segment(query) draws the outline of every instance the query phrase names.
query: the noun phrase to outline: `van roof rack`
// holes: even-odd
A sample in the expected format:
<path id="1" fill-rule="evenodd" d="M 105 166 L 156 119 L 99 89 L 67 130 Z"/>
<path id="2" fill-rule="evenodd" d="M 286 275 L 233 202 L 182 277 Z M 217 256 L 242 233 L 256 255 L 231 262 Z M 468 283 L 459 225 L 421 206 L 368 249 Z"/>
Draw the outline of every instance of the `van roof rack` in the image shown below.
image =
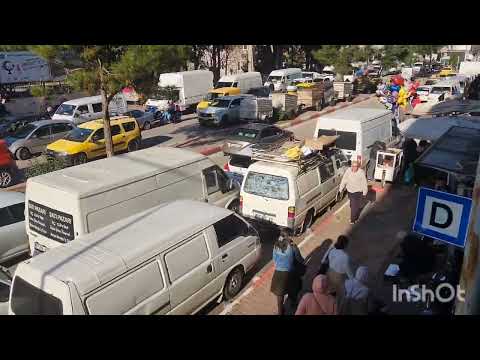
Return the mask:
<path id="1" fill-rule="evenodd" d="M 303 147 L 304 141 L 299 140 L 289 141 L 282 143 L 260 144 L 256 144 L 252 146 L 252 160 L 267 162 L 297 167 L 300 169 L 299 174 L 307 171 L 312 168 L 320 166 L 328 161 L 328 156 L 323 151 L 313 151 L 311 155 L 305 156 L 302 155 L 298 160 L 289 159 L 284 153 L 295 146 Z"/>

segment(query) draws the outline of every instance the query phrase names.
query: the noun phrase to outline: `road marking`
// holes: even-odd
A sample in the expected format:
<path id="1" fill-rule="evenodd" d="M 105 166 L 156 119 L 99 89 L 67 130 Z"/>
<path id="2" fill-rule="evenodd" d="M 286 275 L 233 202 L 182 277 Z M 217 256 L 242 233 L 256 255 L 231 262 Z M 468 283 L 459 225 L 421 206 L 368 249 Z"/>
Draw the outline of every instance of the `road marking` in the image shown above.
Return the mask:
<path id="1" fill-rule="evenodd" d="M 349 201 L 346 201 L 337 211 L 336 210 L 334 214 L 335 216 L 339 213 L 348 205 L 349 205 Z"/>

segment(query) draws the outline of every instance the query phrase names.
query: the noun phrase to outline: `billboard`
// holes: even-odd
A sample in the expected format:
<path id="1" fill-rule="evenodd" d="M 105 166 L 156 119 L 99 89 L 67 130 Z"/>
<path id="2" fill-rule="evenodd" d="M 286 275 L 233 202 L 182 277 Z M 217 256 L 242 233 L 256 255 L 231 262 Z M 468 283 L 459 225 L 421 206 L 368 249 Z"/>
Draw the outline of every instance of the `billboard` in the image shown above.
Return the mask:
<path id="1" fill-rule="evenodd" d="M 50 81 L 51 79 L 50 69 L 48 63 L 43 58 L 29 52 L 0 52 L 0 84 L 9 84 L 31 82 Z"/>

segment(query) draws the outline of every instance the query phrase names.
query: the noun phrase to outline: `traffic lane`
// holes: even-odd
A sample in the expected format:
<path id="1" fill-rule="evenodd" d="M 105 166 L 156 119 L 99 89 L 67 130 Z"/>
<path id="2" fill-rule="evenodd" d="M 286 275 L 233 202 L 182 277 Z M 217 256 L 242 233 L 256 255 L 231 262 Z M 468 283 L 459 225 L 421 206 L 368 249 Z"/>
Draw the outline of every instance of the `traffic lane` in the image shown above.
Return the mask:
<path id="1" fill-rule="evenodd" d="M 240 293 L 231 301 L 225 301 L 218 303 L 215 301 L 209 304 L 198 313 L 201 315 L 219 315 L 223 312 L 228 311 L 228 307 L 234 302 L 245 296 L 246 292 L 250 292 L 252 287 L 256 281 L 266 276 L 272 264 L 272 257 L 273 245 L 279 234 L 279 229 L 275 227 L 264 226 L 260 227 L 256 226 L 260 234 L 262 245 L 262 252 L 260 260 L 254 268 L 246 275 L 244 285 Z M 345 205 L 348 199 L 343 199 L 341 202 L 337 203 L 331 208 L 327 208 L 316 216 L 313 226 L 317 226 L 327 221 L 336 211 L 346 211 Z M 311 230 L 301 235 L 292 237 L 292 239 L 297 245 L 301 246 L 308 241 L 313 236 Z M 300 249 L 305 258 L 309 255 Z M 347 220 L 344 224 L 348 224 Z"/>

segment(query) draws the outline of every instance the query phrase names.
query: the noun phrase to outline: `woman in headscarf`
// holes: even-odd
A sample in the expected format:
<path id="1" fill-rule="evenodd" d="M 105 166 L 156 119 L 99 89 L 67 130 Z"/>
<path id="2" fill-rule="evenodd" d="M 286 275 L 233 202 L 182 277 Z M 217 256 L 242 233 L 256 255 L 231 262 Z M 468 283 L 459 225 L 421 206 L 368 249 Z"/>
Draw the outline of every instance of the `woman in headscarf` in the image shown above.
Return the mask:
<path id="1" fill-rule="evenodd" d="M 354 278 L 346 280 L 344 294 L 339 309 L 339 313 L 343 315 L 367 315 L 369 307 L 369 290 L 367 286 L 368 274 L 368 268 L 365 266 L 360 266 L 357 270 Z"/>
<path id="2" fill-rule="evenodd" d="M 271 284 L 271 291 L 277 298 L 278 315 L 284 315 L 284 307 L 285 295 L 287 295 L 289 291 L 291 282 L 291 273 L 293 269 L 295 255 L 294 250 L 285 234 L 281 233 L 274 245 L 273 250 L 273 260 L 275 268 Z"/>
<path id="3" fill-rule="evenodd" d="M 299 304 L 295 315 L 337 315 L 337 310 L 336 301 L 334 297 L 328 293 L 328 281 L 326 275 L 317 275 L 314 279 L 312 285 L 312 293 L 306 293 L 302 298 Z"/>
<path id="4" fill-rule="evenodd" d="M 345 250 L 349 242 L 349 238 L 343 235 L 340 235 L 337 240 L 333 248 L 328 253 L 328 260 L 329 268 L 327 273 L 328 281 L 330 285 L 330 290 L 335 293 L 335 295 L 339 300 L 342 296 L 344 287 L 344 283 L 347 278 L 353 278 L 354 276 L 353 265 L 350 257 Z"/>

